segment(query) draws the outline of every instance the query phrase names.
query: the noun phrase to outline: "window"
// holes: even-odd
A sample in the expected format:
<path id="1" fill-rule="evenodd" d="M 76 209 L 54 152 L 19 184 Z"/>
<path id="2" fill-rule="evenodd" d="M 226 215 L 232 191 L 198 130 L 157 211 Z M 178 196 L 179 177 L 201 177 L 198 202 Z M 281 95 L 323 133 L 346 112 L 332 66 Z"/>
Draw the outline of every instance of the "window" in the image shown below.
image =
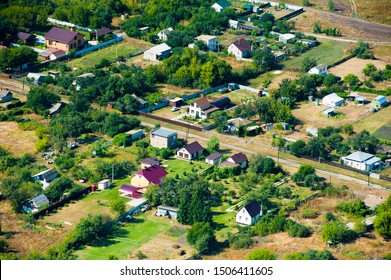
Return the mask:
<path id="1" fill-rule="evenodd" d="M 245 209 L 243 209 L 242 212 L 245 213 Z"/>
<path id="2" fill-rule="evenodd" d="M 247 218 L 246 216 L 245 221 L 248 221 L 248 217 Z"/>
<path id="3" fill-rule="evenodd" d="M 243 219 L 242 218 L 242 216 L 239 216 L 239 220 Z"/>

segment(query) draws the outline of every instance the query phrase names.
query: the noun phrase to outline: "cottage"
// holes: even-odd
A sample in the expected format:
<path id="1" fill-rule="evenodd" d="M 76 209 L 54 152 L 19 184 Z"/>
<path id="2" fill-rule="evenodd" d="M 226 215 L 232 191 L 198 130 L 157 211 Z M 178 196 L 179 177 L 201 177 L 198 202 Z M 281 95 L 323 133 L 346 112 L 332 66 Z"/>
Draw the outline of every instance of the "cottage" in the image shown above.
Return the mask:
<path id="1" fill-rule="evenodd" d="M 49 117 L 51 117 L 61 112 L 62 107 L 62 103 L 57 103 L 53 105 L 49 110 Z"/>
<path id="2" fill-rule="evenodd" d="M 287 55 L 286 53 L 281 51 L 276 51 L 278 52 L 273 52 L 274 54 L 275 60 L 278 61 L 286 57 Z"/>
<path id="3" fill-rule="evenodd" d="M 189 115 L 197 118 L 206 119 L 208 118 L 210 114 L 220 109 L 216 107 L 208 101 L 208 99 L 204 96 L 189 105 Z"/>
<path id="4" fill-rule="evenodd" d="M 98 189 L 101 190 L 105 190 L 110 188 L 110 181 L 109 179 L 105 179 L 99 182 L 98 183 Z"/>
<path id="5" fill-rule="evenodd" d="M 130 137 L 132 142 L 136 141 L 144 137 L 143 129 L 135 129 L 131 130 L 125 133 L 126 135 L 127 133 Z"/>
<path id="6" fill-rule="evenodd" d="M 305 39 L 298 39 L 298 43 L 299 42 L 311 48 L 317 45 L 318 43 L 317 41 Z"/>
<path id="7" fill-rule="evenodd" d="M 263 214 L 262 207 L 258 202 L 254 201 L 251 202 L 238 211 L 236 215 L 236 223 L 240 225 L 243 225 L 250 226 L 256 223 L 260 218 Z"/>
<path id="8" fill-rule="evenodd" d="M 171 219 L 176 220 L 177 218 L 178 213 L 179 209 L 175 207 L 165 206 L 166 205 L 161 205 L 157 207 L 157 210 L 156 215 L 159 216 L 171 218 Z"/>
<path id="9" fill-rule="evenodd" d="M 141 162 L 141 168 L 143 169 L 148 168 L 154 165 L 160 165 L 160 161 L 159 163 L 158 159 L 150 157 L 146 157 L 148 158 L 144 158 Z"/>
<path id="10" fill-rule="evenodd" d="M 32 180 L 35 182 L 40 182 L 43 186 L 44 191 L 49 185 L 58 175 L 55 169 L 48 169 L 32 176 Z"/>
<path id="11" fill-rule="evenodd" d="M 369 171 L 373 170 L 380 169 L 382 168 L 382 164 L 381 159 L 371 154 L 359 151 L 357 151 L 345 157 L 342 157 L 341 160 L 342 160 L 344 165 L 360 170 L 365 171 Z"/>
<path id="12" fill-rule="evenodd" d="M 246 119 L 240 118 L 235 118 L 227 120 L 226 132 L 233 133 L 239 130 L 240 127 L 250 125 L 252 122 Z"/>
<path id="13" fill-rule="evenodd" d="M 31 80 L 32 82 L 33 83 L 37 85 L 41 85 L 45 80 L 48 76 L 47 74 L 37 73 L 30 73 L 27 75 L 27 79 Z"/>
<path id="14" fill-rule="evenodd" d="M 321 64 L 317 66 L 312 68 L 308 71 L 308 74 L 325 75 L 327 74 L 327 66 L 323 64 Z"/>
<path id="15" fill-rule="evenodd" d="M 335 108 L 333 107 L 329 107 L 331 108 L 328 108 L 323 111 L 323 115 L 327 117 L 331 117 L 335 115 Z"/>
<path id="16" fill-rule="evenodd" d="M 159 128 L 159 129 L 152 131 L 151 134 L 150 139 L 150 143 L 152 147 L 161 148 L 166 148 L 175 149 L 177 144 L 176 145 L 177 137 L 177 132 L 163 128 Z"/>
<path id="17" fill-rule="evenodd" d="M 103 40 L 106 35 L 111 35 L 112 37 L 113 31 L 109 28 L 104 28 L 102 29 L 101 29 L 94 31 L 90 33 L 91 40 L 95 39 L 95 40 L 99 41 L 103 41 Z"/>
<path id="18" fill-rule="evenodd" d="M 18 32 L 17 36 L 18 40 L 22 41 L 25 45 L 33 46 L 35 41 L 35 36 L 31 34 L 23 32 Z"/>
<path id="19" fill-rule="evenodd" d="M 222 157 L 223 156 L 219 153 L 216 152 L 211 154 L 205 158 L 205 163 L 208 164 L 214 165 L 215 164 L 219 163 Z"/>
<path id="20" fill-rule="evenodd" d="M 279 42 L 288 43 L 292 43 L 292 42 L 295 37 L 295 35 L 293 34 L 286 33 L 288 34 L 281 34 L 279 37 Z"/>
<path id="21" fill-rule="evenodd" d="M 247 42 L 244 38 L 241 39 L 237 41 L 236 41 L 229 45 L 228 49 L 228 53 L 231 54 L 233 54 L 236 58 L 237 59 L 243 58 L 247 58 L 251 56 L 251 52 L 252 48 L 251 44 Z"/>
<path id="22" fill-rule="evenodd" d="M 158 165 L 153 165 L 151 166 L 138 171 L 132 178 L 131 181 L 131 185 L 135 186 L 136 187 L 146 188 L 150 185 L 159 185 L 168 173 L 165 169 Z"/>
<path id="23" fill-rule="evenodd" d="M 74 31 L 64 29 L 56 27 L 53 27 L 45 36 L 45 44 L 49 47 L 64 51 L 68 53 L 73 49 L 78 49 L 83 46 L 85 42 L 83 35 Z"/>
<path id="24" fill-rule="evenodd" d="M 229 2 L 225 0 L 222 0 L 218 1 L 211 6 L 215 11 L 220 13 L 223 10 L 232 6 L 233 5 Z"/>
<path id="25" fill-rule="evenodd" d="M 27 213 L 32 212 L 36 212 L 42 207 L 46 207 L 50 205 L 50 203 L 45 194 L 40 194 L 36 196 L 27 201 L 28 202 L 24 205 L 23 206 L 23 210 Z"/>
<path id="26" fill-rule="evenodd" d="M 172 32 L 173 30 L 174 32 L 174 29 L 170 27 L 170 28 L 162 30 L 158 33 L 157 34 L 158 37 L 160 41 L 167 41 L 168 37 L 168 34 Z"/>
<path id="27" fill-rule="evenodd" d="M 240 25 L 239 21 L 233 20 L 230 19 L 228 22 L 228 28 L 231 28 L 236 30 L 240 29 Z"/>
<path id="28" fill-rule="evenodd" d="M 211 51 L 215 51 L 217 48 L 217 43 L 216 36 L 206 35 L 201 35 L 195 38 L 197 41 L 201 41 L 205 43 L 205 44 L 208 48 Z"/>
<path id="29" fill-rule="evenodd" d="M 240 166 L 242 169 L 247 167 L 248 163 L 248 159 L 246 155 L 242 153 L 238 153 L 236 154 L 235 154 L 219 165 L 219 168 L 230 167 L 235 167 Z"/>
<path id="30" fill-rule="evenodd" d="M 333 93 L 324 97 L 322 101 L 323 105 L 323 106 L 334 107 L 338 107 L 343 105 L 345 100 L 337 95 L 338 94 Z"/>
<path id="31" fill-rule="evenodd" d="M 371 107 L 375 108 L 379 108 L 384 107 L 387 103 L 386 97 L 381 95 L 380 95 L 373 99 L 373 101 L 371 103 Z"/>
<path id="32" fill-rule="evenodd" d="M 12 92 L 11 92 L 8 90 L 0 90 L 0 102 L 8 102 L 13 100 L 13 96 Z"/>
<path id="33" fill-rule="evenodd" d="M 177 151 L 177 157 L 183 159 L 189 160 L 193 160 L 202 155 L 203 153 L 203 147 L 196 141 L 192 143 L 184 146 Z"/>
<path id="34" fill-rule="evenodd" d="M 119 190 L 121 196 L 128 198 L 137 199 L 142 198 L 142 195 L 141 188 L 136 187 L 131 185 L 125 184 L 121 186 Z"/>
<path id="35" fill-rule="evenodd" d="M 155 46 L 151 48 L 144 52 L 144 54 L 143 58 L 146 60 L 159 61 L 170 56 L 171 54 L 171 47 L 169 47 L 166 43 L 162 43 L 162 44 Z"/>

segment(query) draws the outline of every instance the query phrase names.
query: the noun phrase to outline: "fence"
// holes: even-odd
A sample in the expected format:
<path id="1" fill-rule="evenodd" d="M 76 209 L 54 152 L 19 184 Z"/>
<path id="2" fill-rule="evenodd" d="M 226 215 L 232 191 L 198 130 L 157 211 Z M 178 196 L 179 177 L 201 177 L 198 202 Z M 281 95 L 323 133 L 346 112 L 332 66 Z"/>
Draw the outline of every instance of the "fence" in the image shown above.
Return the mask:
<path id="1" fill-rule="evenodd" d="M 79 51 L 75 52 L 75 57 L 80 56 L 88 52 L 91 52 L 108 46 L 116 43 L 122 41 L 122 37 L 121 36 L 117 36 L 117 37 L 111 40 L 104 42 L 100 44 L 83 49 Z"/>
<path id="2" fill-rule="evenodd" d="M 328 69 L 329 69 L 345 62 L 356 56 L 356 54 L 352 54 L 348 56 L 344 58 L 343 58 L 340 60 L 329 65 L 328 64 Z"/>
<path id="3" fill-rule="evenodd" d="M 140 111 L 139 114 L 148 118 L 157 120 L 175 125 L 198 131 L 202 131 L 202 128 L 200 127 L 195 126 L 177 121 L 169 119 L 146 113 Z"/>
<path id="4" fill-rule="evenodd" d="M 304 12 L 304 9 L 302 8 L 298 8 L 300 9 L 295 10 L 292 12 L 286 15 L 279 18 L 277 19 L 280 20 L 287 20 L 297 16 L 298 15 Z"/>
<path id="5" fill-rule="evenodd" d="M 51 23 L 53 23 L 57 25 L 71 27 L 76 27 L 76 28 L 81 30 L 90 32 L 93 31 L 93 30 L 87 27 L 79 26 L 76 25 L 68 22 L 57 20 L 52 18 L 48 18 L 47 21 Z"/>
<path id="6" fill-rule="evenodd" d="M 149 113 L 154 111 L 168 106 L 169 104 L 169 102 L 167 101 L 163 101 L 165 102 L 162 102 L 156 105 L 140 110 L 139 113 L 141 112 L 144 113 Z"/>

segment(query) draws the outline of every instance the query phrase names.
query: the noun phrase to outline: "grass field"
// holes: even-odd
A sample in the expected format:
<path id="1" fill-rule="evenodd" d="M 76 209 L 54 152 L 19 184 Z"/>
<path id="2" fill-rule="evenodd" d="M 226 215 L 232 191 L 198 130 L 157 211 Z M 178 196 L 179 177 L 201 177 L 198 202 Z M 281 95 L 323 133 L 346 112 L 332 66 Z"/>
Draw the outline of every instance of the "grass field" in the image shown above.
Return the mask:
<path id="1" fill-rule="evenodd" d="M 185 172 L 189 174 L 193 173 L 192 169 L 194 168 L 194 172 L 200 172 L 205 169 L 211 166 L 200 161 L 193 162 L 193 164 L 192 164 L 188 161 L 178 159 L 174 159 L 172 158 L 163 162 L 162 165 L 170 173 L 166 176 L 173 178 L 178 174 L 180 178 L 184 177 L 183 172 Z"/>
<path id="2" fill-rule="evenodd" d="M 318 64 L 324 64 L 329 65 L 339 60 L 345 56 L 345 49 L 349 47 L 350 43 L 340 42 L 328 40 L 318 40 L 322 43 L 319 46 L 315 47 L 303 54 L 290 60 L 285 61 L 283 64 L 285 68 L 295 69 L 299 69 L 301 67 L 302 63 L 305 58 L 315 58 Z"/>
<path id="3" fill-rule="evenodd" d="M 18 156 L 22 156 L 23 154 L 28 153 L 35 154 L 34 142 L 38 139 L 34 131 L 23 131 L 18 128 L 18 123 L 14 122 L 0 122 L 0 146 L 4 147 L 8 151 L 14 155 Z"/>
<path id="4" fill-rule="evenodd" d="M 390 141 L 391 141 L 391 116 L 390 118 L 390 122 L 387 123 L 381 127 L 377 130 L 375 131 L 374 136 L 378 137 L 376 138 L 384 139 Z"/>
<path id="5" fill-rule="evenodd" d="M 147 220 L 140 218 L 135 218 L 132 222 L 122 227 L 115 233 L 114 237 L 100 241 L 93 245 L 87 247 L 83 250 L 77 251 L 76 254 L 79 258 L 85 260 L 107 260 L 109 255 L 114 255 L 120 259 L 125 259 L 138 248 L 152 239 L 159 234 L 169 229 L 170 225 L 166 223 Z"/>
<path id="6" fill-rule="evenodd" d="M 372 114 L 369 116 L 354 123 L 353 124 L 355 131 L 361 131 L 365 129 L 371 133 L 373 133 L 387 123 L 389 123 L 391 119 L 391 106 L 386 107 L 388 108 L 384 108 L 377 112 Z"/>

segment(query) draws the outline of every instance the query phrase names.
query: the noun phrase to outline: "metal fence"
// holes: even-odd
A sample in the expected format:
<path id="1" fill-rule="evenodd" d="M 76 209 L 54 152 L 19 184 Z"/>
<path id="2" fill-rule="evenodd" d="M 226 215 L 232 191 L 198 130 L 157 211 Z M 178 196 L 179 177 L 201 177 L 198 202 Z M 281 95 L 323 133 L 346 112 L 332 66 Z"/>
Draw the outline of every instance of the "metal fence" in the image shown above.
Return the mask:
<path id="1" fill-rule="evenodd" d="M 202 128 L 200 127 L 195 126 L 177 121 L 169 119 L 168 119 L 158 116 L 142 112 L 139 112 L 140 115 L 149 118 L 172 124 L 175 125 L 198 131 L 202 131 Z"/>

